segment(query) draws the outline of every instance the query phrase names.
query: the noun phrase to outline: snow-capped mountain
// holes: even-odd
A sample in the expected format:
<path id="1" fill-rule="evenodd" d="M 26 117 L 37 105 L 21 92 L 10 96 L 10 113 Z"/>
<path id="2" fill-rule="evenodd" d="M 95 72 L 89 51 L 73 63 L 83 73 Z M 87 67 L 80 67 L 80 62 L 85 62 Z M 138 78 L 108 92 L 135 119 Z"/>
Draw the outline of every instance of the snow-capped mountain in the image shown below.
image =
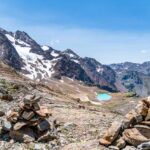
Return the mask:
<path id="1" fill-rule="evenodd" d="M 69 49 L 62 51 L 57 50 L 47 45 L 41 45 L 31 38 L 27 33 L 20 31 L 13 32 L 9 32 L 5 30 L 0 28 L 0 60 L 12 67 L 25 76 L 33 80 L 37 80 L 38 81 L 43 80 L 47 80 L 51 78 L 55 78 L 60 79 L 64 76 L 74 79 L 79 80 L 89 85 L 95 85 L 106 90 L 113 91 L 132 91 L 140 95 L 144 96 L 150 94 L 150 62 L 147 62 L 140 64 L 128 62 L 117 64 L 113 64 L 108 66 L 100 63 L 94 59 L 87 57 L 83 58 L 78 55 L 73 51 Z"/>
<path id="2" fill-rule="evenodd" d="M 63 75 L 64 76 L 82 81 L 87 84 L 96 85 L 105 89 L 112 91 L 116 91 L 115 80 L 115 72 L 109 67 L 101 64 L 94 59 L 90 58 L 82 58 L 73 51 L 69 49 L 62 51 L 58 51 L 47 45 L 41 45 L 31 38 L 27 33 L 20 31 L 13 32 L 9 32 L 3 29 L 0 29 L 0 59 L 4 62 L 11 66 L 27 77 L 34 80 L 46 80 L 50 78 L 56 78 L 60 79 Z"/>

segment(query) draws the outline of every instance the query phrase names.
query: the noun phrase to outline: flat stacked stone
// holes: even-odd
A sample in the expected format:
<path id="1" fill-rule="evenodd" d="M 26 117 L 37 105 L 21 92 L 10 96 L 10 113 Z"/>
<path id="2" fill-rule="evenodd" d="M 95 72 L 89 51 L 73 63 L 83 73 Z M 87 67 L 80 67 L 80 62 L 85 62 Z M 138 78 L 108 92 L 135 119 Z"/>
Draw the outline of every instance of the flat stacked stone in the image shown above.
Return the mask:
<path id="1" fill-rule="evenodd" d="M 150 147 L 150 106 L 150 98 L 146 99 L 148 100 L 141 100 L 137 105 L 134 110 L 132 110 L 127 114 L 125 115 L 124 119 L 120 122 L 113 122 L 109 129 L 108 129 L 100 140 L 100 144 L 107 146 L 114 146 L 119 149 L 122 149 L 129 144 L 135 147 L 142 147 L 143 145 L 147 145 L 145 146 Z M 145 143 L 146 142 L 148 143 Z M 138 146 L 139 145 L 141 146 Z"/>
<path id="2" fill-rule="evenodd" d="M 37 141 L 41 142 L 51 140 L 57 137 L 57 135 L 51 135 L 52 132 L 50 131 L 54 130 L 55 126 L 52 126 L 53 122 L 49 122 L 49 118 L 51 114 L 50 109 L 49 109 L 45 106 L 38 105 L 41 98 L 40 96 L 30 95 L 28 95 L 24 97 L 24 99 L 19 104 L 19 108 L 12 110 L 11 110 L 6 114 L 6 118 L 7 119 L 3 120 L 3 130 L 2 134 L 9 133 L 10 138 L 14 140 L 15 141 L 28 143 L 29 142 Z"/>

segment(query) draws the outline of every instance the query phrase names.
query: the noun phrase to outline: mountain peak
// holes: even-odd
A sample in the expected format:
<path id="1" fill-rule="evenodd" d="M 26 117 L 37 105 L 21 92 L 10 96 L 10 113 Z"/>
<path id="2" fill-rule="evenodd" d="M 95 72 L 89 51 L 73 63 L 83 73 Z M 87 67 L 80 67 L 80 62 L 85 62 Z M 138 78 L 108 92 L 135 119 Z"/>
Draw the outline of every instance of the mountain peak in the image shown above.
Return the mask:
<path id="1" fill-rule="evenodd" d="M 26 32 L 17 30 L 15 33 L 15 39 L 18 39 L 23 41 L 30 45 L 34 42 L 35 42 Z"/>
<path id="2" fill-rule="evenodd" d="M 63 53 L 69 55 L 70 57 L 79 58 L 79 54 L 78 56 L 74 51 L 70 49 L 67 49 L 63 51 Z"/>
<path id="3" fill-rule="evenodd" d="M 4 29 L 0 27 L 0 31 L 7 31 L 5 30 Z"/>

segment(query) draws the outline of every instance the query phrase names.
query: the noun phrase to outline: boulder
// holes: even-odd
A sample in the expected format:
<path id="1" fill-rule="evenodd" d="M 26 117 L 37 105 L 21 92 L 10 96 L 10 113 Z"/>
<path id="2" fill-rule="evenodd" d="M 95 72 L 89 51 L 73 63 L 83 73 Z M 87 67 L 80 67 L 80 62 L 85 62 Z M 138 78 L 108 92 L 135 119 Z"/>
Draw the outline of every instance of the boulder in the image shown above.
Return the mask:
<path id="1" fill-rule="evenodd" d="M 148 108 L 147 104 L 143 101 L 140 101 L 136 107 L 136 112 L 141 115 L 145 117 L 146 116 L 148 112 Z"/>
<path id="2" fill-rule="evenodd" d="M 107 146 L 111 145 L 112 141 L 111 143 L 110 141 L 103 138 L 101 138 L 99 142 L 102 146 L 103 145 Z"/>
<path id="3" fill-rule="evenodd" d="M 117 140 L 116 139 L 115 146 L 116 146 L 120 149 L 124 148 L 126 146 L 126 142 L 125 141 L 122 137 L 120 138 Z"/>
<path id="4" fill-rule="evenodd" d="M 35 141 L 35 138 L 36 136 L 32 129 L 28 127 L 24 128 L 21 129 L 16 131 L 14 130 L 10 131 L 10 133 L 9 134 L 12 139 L 18 142 L 22 142 L 27 143 Z"/>
<path id="5" fill-rule="evenodd" d="M 38 139 L 38 142 L 48 141 L 50 138 L 50 132 L 48 131 L 46 131 L 40 135 Z"/>
<path id="6" fill-rule="evenodd" d="M 134 128 L 135 128 L 145 137 L 150 140 L 150 127 L 149 127 L 145 125 L 135 125 Z"/>
<path id="7" fill-rule="evenodd" d="M 0 117 L 4 116 L 6 114 L 2 111 L 0 111 Z"/>
<path id="8" fill-rule="evenodd" d="M 19 106 L 22 110 L 29 109 L 27 110 L 31 109 L 32 105 L 30 104 L 25 104 L 25 103 L 21 101 L 19 104 Z"/>
<path id="9" fill-rule="evenodd" d="M 31 149 L 38 150 L 49 150 L 53 149 L 51 143 L 46 143 L 48 144 L 42 143 L 35 143 L 33 148 Z"/>
<path id="10" fill-rule="evenodd" d="M 107 146 L 113 143 L 114 141 L 118 136 L 121 129 L 122 124 L 116 121 L 114 122 L 113 122 L 111 126 L 106 132 L 100 140 L 100 144 Z"/>
<path id="11" fill-rule="evenodd" d="M 20 121 L 16 123 L 13 127 L 14 130 L 18 130 L 22 128 L 23 126 L 27 125 L 27 122 L 21 121 Z"/>
<path id="12" fill-rule="evenodd" d="M 145 125 L 150 126 L 150 121 L 144 121 L 140 122 L 141 125 Z"/>
<path id="13" fill-rule="evenodd" d="M 39 96 L 32 95 L 28 95 L 26 96 L 25 96 L 23 101 L 24 101 L 25 104 L 31 104 L 38 103 L 40 101 L 41 97 Z"/>
<path id="14" fill-rule="evenodd" d="M 34 99 L 35 97 L 35 95 L 33 94 L 29 94 L 25 96 L 24 99 L 25 104 L 27 102 L 28 103 L 29 102 L 30 104 L 30 100 Z"/>
<path id="15" fill-rule="evenodd" d="M 45 117 L 51 115 L 51 113 L 50 109 L 49 109 L 45 106 L 38 106 L 41 108 L 35 112 L 42 117 Z"/>
<path id="16" fill-rule="evenodd" d="M 146 118 L 145 116 L 145 121 L 146 121 L 150 120 L 150 109 L 149 107 L 147 114 Z"/>
<path id="17" fill-rule="evenodd" d="M 109 150 L 118 150 L 120 149 L 116 146 L 109 146 L 109 148 L 108 146 Z"/>
<path id="18" fill-rule="evenodd" d="M 127 146 L 122 150 L 137 150 L 137 148 L 132 146 Z"/>
<path id="19" fill-rule="evenodd" d="M 38 122 L 39 124 L 40 117 L 36 114 L 30 119 L 30 123 Z"/>
<path id="20" fill-rule="evenodd" d="M 135 119 L 135 111 L 133 110 L 131 111 L 127 114 L 126 115 L 123 121 L 122 125 L 123 129 L 125 129 L 131 126 Z"/>
<path id="21" fill-rule="evenodd" d="M 35 111 L 40 110 L 40 107 L 38 103 L 34 103 L 33 106 L 33 108 Z"/>
<path id="22" fill-rule="evenodd" d="M 29 120 L 36 114 L 32 111 L 24 111 L 22 114 L 22 118 L 24 118 L 25 120 Z"/>
<path id="23" fill-rule="evenodd" d="M 2 124 L 3 130 L 8 131 L 10 131 L 12 129 L 12 125 L 11 122 L 7 121 L 9 120 L 4 119 L 3 121 L 2 119 Z"/>
<path id="24" fill-rule="evenodd" d="M 13 99 L 13 97 L 12 96 L 8 94 L 4 94 L 0 93 L 0 99 L 8 101 L 12 101 Z"/>
<path id="25" fill-rule="evenodd" d="M 137 147 L 139 150 L 150 150 L 150 142 L 145 142 L 141 144 Z"/>
<path id="26" fill-rule="evenodd" d="M 150 105 L 150 96 L 148 96 L 147 101 Z"/>
<path id="27" fill-rule="evenodd" d="M 42 132 L 49 129 L 50 127 L 50 126 L 49 122 L 45 119 L 46 120 L 42 120 L 37 126 L 38 130 Z"/>
<path id="28" fill-rule="evenodd" d="M 40 101 L 41 97 L 42 96 L 35 96 L 34 101 L 36 103 L 38 103 Z"/>
<path id="29" fill-rule="evenodd" d="M 5 90 L 5 88 L 1 86 L 0 87 L 0 94 L 8 94 L 7 90 Z"/>
<path id="30" fill-rule="evenodd" d="M 135 124 L 140 122 L 144 120 L 143 119 L 142 115 L 137 113 L 135 110 L 131 110 L 128 114 L 126 114 L 122 124 L 123 129 L 129 128 L 130 127 Z"/>
<path id="31" fill-rule="evenodd" d="M 142 143 L 145 142 L 149 141 L 149 139 L 142 134 L 142 133 L 146 132 L 143 130 L 142 132 L 137 129 L 138 128 L 133 128 L 129 129 L 126 129 L 123 133 L 123 137 L 126 142 L 134 146 L 137 146 Z"/>
<path id="32" fill-rule="evenodd" d="M 6 115 L 7 120 L 11 122 L 16 122 L 19 116 L 19 113 L 15 111 L 11 111 L 11 110 L 7 112 Z"/>

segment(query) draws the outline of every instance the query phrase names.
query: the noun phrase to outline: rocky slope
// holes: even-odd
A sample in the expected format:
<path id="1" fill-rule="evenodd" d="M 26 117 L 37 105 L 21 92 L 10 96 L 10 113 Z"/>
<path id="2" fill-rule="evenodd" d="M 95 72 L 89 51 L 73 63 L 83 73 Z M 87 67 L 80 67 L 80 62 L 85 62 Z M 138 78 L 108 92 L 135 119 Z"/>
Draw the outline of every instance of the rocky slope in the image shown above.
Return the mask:
<path id="1" fill-rule="evenodd" d="M 99 91 L 98 87 L 89 87 L 82 83 L 77 80 L 72 80 L 69 78 L 64 77 L 60 80 L 49 80 L 45 83 L 41 82 L 37 82 L 29 79 L 16 72 L 17 71 L 4 63 L 0 63 L 0 127 L 0 132 L 4 130 L 2 130 L 4 126 L 3 121 L 5 118 L 5 114 L 11 110 L 18 111 L 18 104 L 22 103 L 22 100 L 26 95 L 31 94 L 39 95 L 41 97 L 40 102 L 40 106 L 45 104 L 47 108 L 49 108 L 52 115 L 51 118 L 53 120 L 57 119 L 59 127 L 57 128 L 57 132 L 58 140 L 54 139 L 46 142 L 28 142 L 30 143 L 21 142 L 19 143 L 11 139 L 8 131 L 1 135 L 1 133 L 0 134 L 0 148 L 2 149 L 15 150 L 13 149 L 28 150 L 35 149 L 39 150 L 42 149 L 46 150 L 50 149 L 55 150 L 68 150 L 72 149 L 79 150 L 77 149 L 86 150 L 107 150 L 107 147 L 99 145 L 99 140 L 102 136 L 104 132 L 110 125 L 114 120 L 119 120 L 123 119 L 123 115 L 130 111 L 137 103 L 139 99 L 129 98 L 122 97 L 120 92 L 117 98 L 109 102 L 96 104 L 97 103 L 91 103 L 94 98 Z M 24 138 L 27 140 L 30 140 L 30 134 Z M 23 118 L 19 118 L 19 120 Z"/>
<path id="2" fill-rule="evenodd" d="M 145 62 L 141 64 L 137 63 L 127 62 L 124 63 L 112 64 L 109 66 L 116 71 L 119 72 L 121 72 L 125 70 L 129 71 L 133 71 L 140 72 L 147 75 L 150 75 L 150 62 Z"/>
<path id="3" fill-rule="evenodd" d="M 68 49 L 64 51 L 59 51 L 54 49 L 49 46 L 41 46 L 26 33 L 25 32 L 17 31 L 15 33 L 6 31 L 7 30 L 1 29 L 0 30 L 0 35 L 1 39 L 0 44 L 0 56 L 1 60 L 14 68 L 18 70 L 24 75 L 34 80 L 45 80 L 51 78 L 59 78 L 59 79 L 63 76 L 65 76 L 74 79 L 80 80 L 87 84 L 94 85 L 96 85 L 102 88 L 106 89 L 110 91 L 115 91 L 117 90 L 115 84 L 115 72 L 109 67 L 101 64 L 95 60 L 91 58 L 82 58 L 72 51 L 73 50 Z"/>
<path id="4" fill-rule="evenodd" d="M 134 63 L 128 62 L 124 62 L 126 63 L 115 64 L 111 64 L 110 67 L 116 72 L 117 76 L 117 81 L 119 81 L 126 91 L 130 91 L 134 92 L 138 95 L 143 96 L 149 95 L 150 93 L 150 62 L 145 62 L 141 64 Z M 119 84 L 118 87 L 117 85 L 118 89 L 119 89 Z"/>
<path id="5" fill-rule="evenodd" d="M 2 29 L 1 30 L 1 36 L 4 37 L 1 41 L 0 81 L 0 148 L 11 150 L 17 149 L 24 150 L 39 149 L 49 150 L 47 149 L 58 150 L 68 150 L 72 149 L 77 150 L 79 149 L 84 150 L 107 150 L 107 147 L 100 145 L 99 140 L 102 136 L 105 129 L 107 129 L 114 120 L 120 121 L 126 113 L 134 107 L 139 99 L 135 98 L 126 98 L 120 93 L 112 93 L 116 94 L 116 98 L 109 102 L 104 103 L 96 101 L 96 97 L 97 93 L 107 91 L 101 91 L 97 86 L 87 86 L 87 84 L 97 85 L 106 89 L 112 90 L 116 89 L 116 73 L 109 67 L 101 64 L 95 60 L 90 58 L 82 58 L 69 49 L 63 52 L 55 50 L 48 46 L 41 46 L 29 37 L 26 33 L 18 31 L 16 33 L 8 32 Z M 34 141 L 27 144 L 25 141 L 19 143 L 11 139 L 8 131 L 4 134 L 2 134 L 4 125 L 2 120 L 6 119 L 5 115 L 10 110 L 17 111 L 18 105 L 27 94 L 39 95 L 41 98 L 39 103 L 41 107 L 45 103 L 46 107 L 50 109 L 52 115 L 51 118 L 58 121 L 59 128 L 57 128 L 58 140 L 52 139 L 46 143 Z M 23 133 L 22 137 L 29 137 Z M 23 120 L 19 116 L 18 121 Z M 8 50 L 6 49 L 7 45 L 9 46 Z M 6 54 L 2 52 L 6 50 Z M 15 61 L 19 61 L 15 65 Z M 36 110 L 32 108 L 32 112 Z M 137 78 L 137 83 L 140 83 Z M 12 56 L 14 57 L 7 57 Z"/>

